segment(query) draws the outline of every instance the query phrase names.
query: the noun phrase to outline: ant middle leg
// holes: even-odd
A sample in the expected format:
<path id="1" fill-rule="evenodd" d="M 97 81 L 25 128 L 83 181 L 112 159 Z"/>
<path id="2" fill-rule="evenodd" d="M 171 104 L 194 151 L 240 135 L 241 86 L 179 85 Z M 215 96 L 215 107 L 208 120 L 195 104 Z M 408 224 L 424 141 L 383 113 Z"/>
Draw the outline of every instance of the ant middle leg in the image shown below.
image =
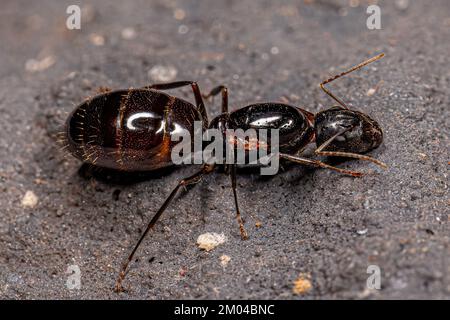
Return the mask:
<path id="1" fill-rule="evenodd" d="M 123 265 L 116 281 L 115 287 L 115 291 L 119 292 L 123 291 L 122 286 L 122 282 L 125 277 L 127 269 L 135 254 L 140 245 L 148 233 L 154 226 L 162 214 L 171 202 L 181 187 L 193 184 L 198 183 L 204 175 L 209 173 L 213 171 L 215 165 L 204 164 L 200 170 L 191 176 L 180 180 L 176 187 L 175 187 L 154 216 L 149 223 L 139 239 Z"/>
<path id="2" fill-rule="evenodd" d="M 197 82 L 193 81 L 179 81 L 175 82 L 163 83 L 157 84 L 153 84 L 148 86 L 142 87 L 145 89 L 168 90 L 190 85 L 193 91 L 196 103 L 197 110 L 199 111 L 202 116 L 203 120 L 208 124 L 208 118 L 205 106 L 203 100 L 201 92 Z"/>
<path id="3" fill-rule="evenodd" d="M 209 97 L 213 97 L 219 94 L 220 92 L 222 95 L 222 113 L 228 113 L 228 91 L 227 87 L 223 85 L 219 85 L 211 90 L 208 94 L 204 95 L 203 96 L 204 99 L 208 99 Z"/>
<path id="4" fill-rule="evenodd" d="M 352 129 L 353 129 L 353 127 L 349 127 L 337 133 L 331 137 L 321 145 L 315 150 L 315 154 L 323 156 L 329 156 L 346 157 L 353 158 L 361 160 L 369 161 L 376 164 L 384 169 L 388 166 L 384 163 L 380 161 L 369 156 L 354 153 L 338 151 L 323 151 L 324 147 L 325 148 L 333 141 L 339 136 Z"/>

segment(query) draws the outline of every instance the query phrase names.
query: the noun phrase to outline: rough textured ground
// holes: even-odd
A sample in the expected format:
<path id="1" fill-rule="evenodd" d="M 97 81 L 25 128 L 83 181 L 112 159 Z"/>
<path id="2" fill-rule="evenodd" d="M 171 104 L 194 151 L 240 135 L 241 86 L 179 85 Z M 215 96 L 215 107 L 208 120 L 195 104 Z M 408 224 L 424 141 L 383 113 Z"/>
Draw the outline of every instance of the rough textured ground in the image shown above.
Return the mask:
<path id="1" fill-rule="evenodd" d="M 382 30 L 366 29 L 366 1 L 321 1 L 272 2 L 268 1 L 156 1 L 127 1 L 113 5 L 108 1 L 78 1 L 83 9 L 82 30 L 72 31 L 65 29 L 66 1 L 3 1 L 0 13 L 0 298 L 110 298 L 114 299 L 295 298 L 450 298 L 449 185 L 450 79 L 450 5 L 448 1 L 381 1 Z M 154 82 L 155 65 L 177 71 L 176 79 L 196 79 L 204 91 L 224 82 L 229 86 L 232 110 L 254 101 L 285 101 L 315 112 L 334 104 L 317 86 L 321 80 L 383 50 L 385 59 L 332 85 L 335 91 L 351 105 L 377 119 L 385 131 L 385 142 L 372 155 L 390 165 L 386 172 L 369 164 L 352 160 L 339 164 L 343 167 L 377 172 L 357 180 L 328 171 L 291 166 L 273 178 L 262 178 L 255 173 L 244 172 L 238 177 L 239 193 L 251 240 L 241 241 L 235 219 L 229 178 L 215 173 L 175 201 L 140 251 L 125 283 L 130 292 L 117 295 L 111 291 L 119 265 L 149 219 L 179 178 L 192 173 L 193 166 L 128 180 L 111 175 L 98 179 L 96 173 L 81 167 L 79 162 L 59 151 L 54 136 L 68 111 L 102 85 L 117 88 L 135 87 Z M 223 233 L 229 240 L 208 253 L 196 247 L 197 236 L 206 232 Z M 81 290 L 67 290 L 67 266 L 75 264 L 81 268 Z M 366 289 L 367 266 L 378 265 L 381 269 L 381 290 Z M 312 288 L 303 295 L 293 296 L 294 281 L 302 274 L 311 281 Z M 21 203 L 27 190 L 35 193 L 38 202 Z M 219 101 L 207 104 L 212 116 L 219 112 Z M 250 212 L 262 219 L 263 227 L 255 228 Z M 192 100 L 189 89 L 177 91 L 179 96 Z M 224 268 L 220 263 L 222 254 L 232 258 Z"/>

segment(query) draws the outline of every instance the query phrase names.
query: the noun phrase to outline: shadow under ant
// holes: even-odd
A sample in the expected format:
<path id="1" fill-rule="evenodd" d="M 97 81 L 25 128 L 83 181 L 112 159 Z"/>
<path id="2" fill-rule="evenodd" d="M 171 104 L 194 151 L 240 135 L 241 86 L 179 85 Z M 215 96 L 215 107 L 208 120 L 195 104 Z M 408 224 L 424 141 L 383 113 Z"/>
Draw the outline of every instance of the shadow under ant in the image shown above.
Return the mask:
<path id="1" fill-rule="evenodd" d="M 83 163 L 78 170 L 78 174 L 81 178 L 86 179 L 94 179 L 107 184 L 124 185 L 124 186 L 161 178 L 169 175 L 176 170 L 176 167 L 174 166 L 163 168 L 151 171 L 127 171 L 112 169 L 96 166 L 91 164 Z"/>
<path id="2" fill-rule="evenodd" d="M 159 179 L 168 176 L 177 170 L 177 166 L 172 166 L 150 171 L 126 171 L 106 168 L 86 163 L 83 163 L 78 170 L 78 175 L 82 178 L 87 180 L 92 179 L 108 184 L 122 185 L 125 186 L 155 179 Z M 257 166 L 238 166 L 237 171 L 241 176 L 258 176 L 255 180 L 264 181 L 270 181 L 277 175 L 261 175 L 261 167 Z M 281 160 L 280 163 L 279 173 L 288 172 L 294 167 L 298 167 L 298 165 L 288 161 Z M 337 165 L 348 162 L 348 158 L 334 157 L 327 160 L 330 165 Z M 217 168 L 217 174 L 221 174 L 226 173 L 225 165 L 222 165 Z M 305 166 L 306 171 L 310 172 L 321 168 L 306 168 Z"/>

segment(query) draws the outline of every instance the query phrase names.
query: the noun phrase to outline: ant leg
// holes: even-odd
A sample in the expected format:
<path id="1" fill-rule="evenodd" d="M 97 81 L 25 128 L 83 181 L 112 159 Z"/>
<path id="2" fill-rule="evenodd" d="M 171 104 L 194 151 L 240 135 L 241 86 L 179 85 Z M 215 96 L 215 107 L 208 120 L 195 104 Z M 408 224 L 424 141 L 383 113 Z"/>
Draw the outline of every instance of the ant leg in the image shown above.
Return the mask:
<path id="1" fill-rule="evenodd" d="M 196 173 L 189 177 L 182 179 L 166 199 L 155 215 L 153 217 L 149 223 L 131 252 L 128 257 L 126 261 L 123 265 L 116 281 L 115 287 L 115 291 L 119 292 L 123 291 L 122 286 L 122 282 L 125 277 L 127 269 L 129 264 L 132 260 L 135 253 L 144 239 L 148 233 L 154 226 L 162 214 L 171 202 L 181 187 L 183 187 L 192 184 L 198 183 L 204 175 L 209 173 L 213 171 L 214 166 L 206 164 Z"/>
<path id="2" fill-rule="evenodd" d="M 207 126 L 208 124 L 208 118 L 207 114 L 200 89 L 197 83 L 193 81 L 179 81 L 175 82 L 157 84 L 153 84 L 142 88 L 146 89 L 167 90 L 181 87 L 191 85 L 194 95 L 196 103 L 196 106 Z"/>
<path id="3" fill-rule="evenodd" d="M 346 71 L 332 77 L 326 80 L 321 83 L 320 84 L 321 89 L 328 95 L 337 102 L 338 102 L 340 106 L 344 109 L 349 109 L 345 103 L 341 100 L 332 94 L 329 90 L 325 88 L 325 84 L 329 83 L 341 77 L 359 69 L 367 65 L 368 64 L 380 59 L 384 56 L 384 53 L 382 53 L 361 63 L 353 67 Z"/>
<path id="4" fill-rule="evenodd" d="M 314 160 L 287 154 L 279 153 L 280 158 L 284 159 L 301 164 L 308 165 L 312 165 L 312 166 L 325 168 L 356 177 L 360 177 L 364 175 L 363 173 L 339 168 L 329 165 L 318 160 Z"/>
<path id="5" fill-rule="evenodd" d="M 211 90 L 208 94 L 204 95 L 203 96 L 204 99 L 209 99 L 207 98 L 215 96 L 220 93 L 222 94 L 222 113 L 228 113 L 228 91 L 227 87 L 223 85 L 219 85 Z"/>
<path id="6" fill-rule="evenodd" d="M 339 136 L 352 129 L 354 127 L 349 127 L 337 133 L 331 137 L 316 149 L 315 151 L 316 155 L 329 156 L 348 157 L 372 162 L 385 169 L 388 168 L 386 164 L 378 160 L 368 156 L 359 154 L 346 152 L 336 151 L 321 151 L 325 148 L 336 138 Z"/>
<path id="7" fill-rule="evenodd" d="M 239 208 L 236 190 L 236 164 L 232 164 L 231 167 L 231 180 L 236 210 L 236 218 L 239 224 L 240 231 L 242 240 L 246 240 L 248 239 L 248 235 L 244 227 L 244 224 L 242 220 Z"/>

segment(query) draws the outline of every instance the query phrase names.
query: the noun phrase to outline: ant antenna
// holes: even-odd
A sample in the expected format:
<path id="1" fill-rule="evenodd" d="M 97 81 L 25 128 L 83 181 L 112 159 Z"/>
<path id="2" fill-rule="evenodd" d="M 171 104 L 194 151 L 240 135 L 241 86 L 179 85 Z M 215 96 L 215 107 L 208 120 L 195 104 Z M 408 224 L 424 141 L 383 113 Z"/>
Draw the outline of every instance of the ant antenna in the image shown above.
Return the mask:
<path id="1" fill-rule="evenodd" d="M 324 81 L 320 84 L 321 89 L 328 95 L 337 102 L 345 109 L 349 109 L 345 103 L 341 100 L 335 96 L 327 89 L 326 89 L 324 85 L 333 81 L 341 77 L 359 69 L 373 62 L 382 58 L 386 54 L 382 53 L 365 61 L 357 65 L 346 71 L 332 77 Z"/>

